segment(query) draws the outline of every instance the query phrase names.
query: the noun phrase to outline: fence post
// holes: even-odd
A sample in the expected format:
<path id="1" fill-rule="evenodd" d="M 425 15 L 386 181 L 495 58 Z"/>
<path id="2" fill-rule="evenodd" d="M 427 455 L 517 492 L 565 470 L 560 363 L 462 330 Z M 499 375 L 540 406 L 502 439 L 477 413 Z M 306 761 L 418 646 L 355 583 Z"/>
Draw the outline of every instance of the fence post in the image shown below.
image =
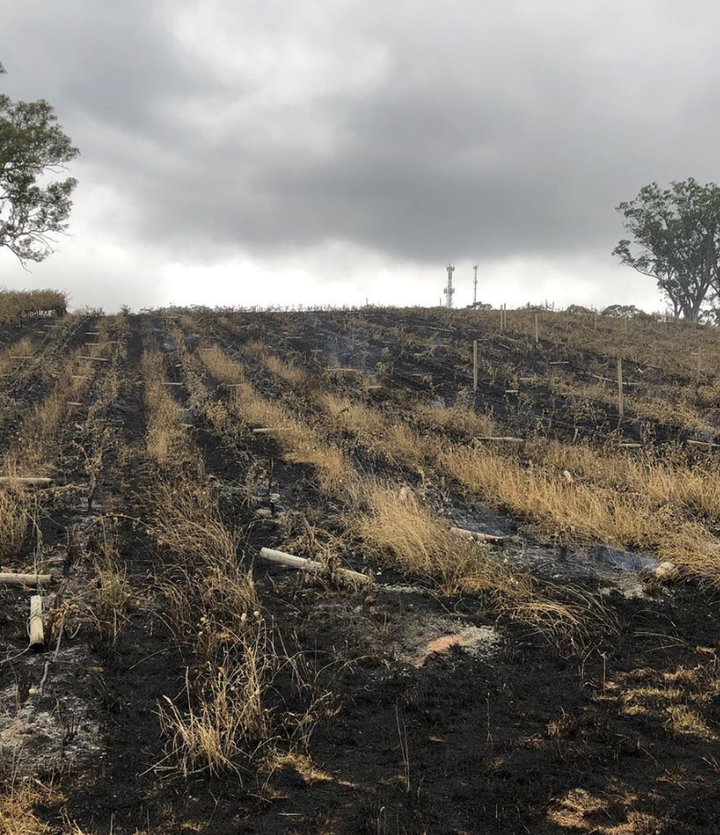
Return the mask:
<path id="1" fill-rule="evenodd" d="M 477 393 L 478 387 L 478 341 L 474 339 L 473 344 L 473 391 Z"/>
<path id="2" fill-rule="evenodd" d="M 618 394 L 618 400 L 619 416 L 620 422 L 623 418 L 624 414 L 623 381 L 622 370 L 622 362 L 621 358 L 618 358 L 617 363 Z"/>

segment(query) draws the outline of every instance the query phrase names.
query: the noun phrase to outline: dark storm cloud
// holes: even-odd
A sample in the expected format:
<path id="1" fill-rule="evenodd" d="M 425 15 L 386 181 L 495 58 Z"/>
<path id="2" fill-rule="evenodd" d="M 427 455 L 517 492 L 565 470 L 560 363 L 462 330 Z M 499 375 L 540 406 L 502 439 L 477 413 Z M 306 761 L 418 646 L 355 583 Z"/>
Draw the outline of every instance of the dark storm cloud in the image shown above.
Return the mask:
<path id="1" fill-rule="evenodd" d="M 471 253 L 486 259 L 595 252 L 605 257 L 622 232 L 613 207 L 647 182 L 681 178 L 718 179 L 716 151 L 720 128 L 715 97 L 720 75 L 714 40 L 720 13 L 713 2 L 519 2 L 397 2 L 383 6 L 358 2 L 166 3 L 30 2 L 5 10 L 0 55 L 10 73 L 6 86 L 12 94 L 48 97 L 83 153 L 78 175 L 113 193 L 96 218 L 125 240 L 141 243 L 173 259 L 207 263 L 239 251 L 285 255 L 331 241 L 344 241 L 402 259 L 433 262 Z"/>

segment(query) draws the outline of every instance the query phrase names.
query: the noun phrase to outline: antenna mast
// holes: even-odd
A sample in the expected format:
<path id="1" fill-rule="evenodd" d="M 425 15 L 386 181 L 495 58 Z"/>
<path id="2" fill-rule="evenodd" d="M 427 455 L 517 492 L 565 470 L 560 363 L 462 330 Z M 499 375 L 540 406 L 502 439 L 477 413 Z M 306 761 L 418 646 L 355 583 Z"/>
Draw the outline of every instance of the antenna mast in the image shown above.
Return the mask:
<path id="1" fill-rule="evenodd" d="M 479 264 L 475 263 L 473 265 L 474 274 L 474 278 L 473 287 L 474 285 L 473 294 L 473 308 L 477 308 L 477 292 L 478 272 Z"/>
<path id="2" fill-rule="evenodd" d="M 443 291 L 446 298 L 446 303 L 445 305 L 448 310 L 453 308 L 452 298 L 455 291 L 453 287 L 452 278 L 455 267 L 450 263 L 447 267 L 447 286 Z"/>

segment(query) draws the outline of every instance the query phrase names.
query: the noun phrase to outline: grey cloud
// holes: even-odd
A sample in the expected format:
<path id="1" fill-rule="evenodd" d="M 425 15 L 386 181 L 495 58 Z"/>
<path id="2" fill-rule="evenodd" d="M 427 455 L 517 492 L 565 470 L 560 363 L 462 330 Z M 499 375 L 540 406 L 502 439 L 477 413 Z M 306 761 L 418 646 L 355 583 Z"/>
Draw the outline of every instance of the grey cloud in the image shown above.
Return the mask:
<path id="1" fill-rule="evenodd" d="M 572 2 L 398 2 L 384 6 L 355 2 L 237 4 L 42 2 L 31 2 L 11 8 L 7 25 L 20 35 L 0 45 L 0 53 L 18 90 L 49 97 L 83 153 L 80 173 L 115 193 L 116 200 L 97 217 L 115 235 L 175 259 L 207 264 L 242 251 L 273 257 L 340 240 L 396 258 L 432 263 L 472 252 L 487 259 L 591 253 L 605 259 L 622 231 L 613 207 L 649 181 L 682 178 L 717 179 L 718 116 L 714 102 L 720 74 L 714 43 L 720 12 L 713 2 Z"/>

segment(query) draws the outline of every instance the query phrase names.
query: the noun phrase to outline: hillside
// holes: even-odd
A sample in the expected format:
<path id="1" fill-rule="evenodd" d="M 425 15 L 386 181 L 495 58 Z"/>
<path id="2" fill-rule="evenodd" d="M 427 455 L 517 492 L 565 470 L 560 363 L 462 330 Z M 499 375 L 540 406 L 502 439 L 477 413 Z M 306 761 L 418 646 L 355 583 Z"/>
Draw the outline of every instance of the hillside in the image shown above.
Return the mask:
<path id="1" fill-rule="evenodd" d="M 0 761 L 7 763 L 0 798 L 0 828 L 12 833 L 474 833 L 714 833 L 720 830 L 717 779 L 719 745 L 720 427 L 720 335 L 716 329 L 643 317 L 630 320 L 567 312 L 376 309 L 293 312 L 168 310 L 132 315 L 1 316 L 0 407 L 3 483 L 0 487 L 0 571 L 31 576 L 0 588 Z M 42 596 L 43 636 L 28 647 L 31 597 Z M 282 553 L 311 561 L 287 567 Z"/>

